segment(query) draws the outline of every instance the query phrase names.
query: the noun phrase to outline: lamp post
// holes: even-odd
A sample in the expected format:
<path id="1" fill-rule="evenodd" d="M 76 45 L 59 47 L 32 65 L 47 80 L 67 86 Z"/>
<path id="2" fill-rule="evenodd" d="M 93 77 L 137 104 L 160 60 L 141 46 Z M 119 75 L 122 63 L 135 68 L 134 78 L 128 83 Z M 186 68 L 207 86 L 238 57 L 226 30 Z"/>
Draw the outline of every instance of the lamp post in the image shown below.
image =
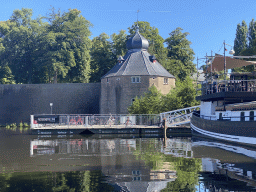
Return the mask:
<path id="1" fill-rule="evenodd" d="M 224 43 L 224 77 L 225 79 L 223 80 L 226 80 L 226 74 L 227 76 L 226 67 L 226 60 L 225 51 L 228 51 L 226 49 L 226 45 L 230 46 L 231 48 L 231 50 L 229 52 L 230 55 L 234 55 L 235 53 L 235 52 L 232 48 L 234 47 L 230 45 L 225 43 L 225 39 L 223 45 Z"/>
<path id="2" fill-rule="evenodd" d="M 53 103 L 50 103 L 51 113 L 52 115 L 52 109 Z"/>

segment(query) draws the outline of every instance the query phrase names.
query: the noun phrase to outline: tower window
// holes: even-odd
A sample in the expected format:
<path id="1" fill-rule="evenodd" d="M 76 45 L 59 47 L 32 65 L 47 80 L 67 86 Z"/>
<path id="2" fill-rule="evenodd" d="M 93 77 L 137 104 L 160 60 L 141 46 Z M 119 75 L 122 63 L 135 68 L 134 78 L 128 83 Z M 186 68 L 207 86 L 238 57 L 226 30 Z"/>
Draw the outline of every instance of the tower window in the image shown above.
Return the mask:
<path id="1" fill-rule="evenodd" d="M 107 83 L 109 83 L 109 78 L 106 79 Z"/>
<path id="2" fill-rule="evenodd" d="M 164 84 L 168 84 L 168 78 L 164 78 Z"/>
<path id="3" fill-rule="evenodd" d="M 132 77 L 131 78 L 131 82 L 134 83 L 140 83 L 141 81 L 140 76 L 134 76 Z"/>

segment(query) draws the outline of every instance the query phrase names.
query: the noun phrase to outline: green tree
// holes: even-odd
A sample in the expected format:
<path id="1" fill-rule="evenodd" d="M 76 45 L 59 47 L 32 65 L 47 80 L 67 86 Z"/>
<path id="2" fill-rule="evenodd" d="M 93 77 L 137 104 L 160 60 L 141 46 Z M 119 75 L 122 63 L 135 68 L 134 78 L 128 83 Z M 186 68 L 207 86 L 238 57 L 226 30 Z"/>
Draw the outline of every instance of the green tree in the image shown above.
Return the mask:
<path id="1" fill-rule="evenodd" d="M 172 74 L 176 77 L 182 80 L 186 79 L 186 77 L 191 75 L 191 74 L 195 73 L 196 70 L 195 65 L 193 62 L 194 58 L 194 52 L 190 46 L 191 42 L 186 38 L 189 34 L 190 33 L 182 33 L 183 29 L 179 28 L 177 28 L 169 34 L 170 36 L 165 41 L 167 45 L 168 56 L 168 60 L 165 64 L 164 67 Z"/>
<path id="2" fill-rule="evenodd" d="M 176 80 L 176 87 L 171 90 L 167 95 L 163 97 L 162 101 L 163 103 L 162 110 L 165 111 L 169 111 L 178 109 L 183 108 L 194 106 L 199 104 L 199 102 L 195 100 L 196 94 L 196 84 L 194 84 L 192 79 L 189 77 L 185 77 L 187 78 L 183 81 L 179 80 Z"/>
<path id="3" fill-rule="evenodd" d="M 249 48 L 251 48 L 255 46 L 256 44 L 256 24 L 253 18 L 252 20 L 249 24 L 248 36 L 249 44 Z"/>
<path id="4" fill-rule="evenodd" d="M 177 179 L 176 177 L 175 181 L 171 182 L 168 183 L 166 188 L 160 191 L 164 192 L 171 191 L 177 192 L 184 191 L 190 191 L 188 192 L 196 191 L 196 185 L 198 185 L 198 173 L 201 169 L 202 165 L 201 159 L 189 158 L 177 157 L 173 157 L 167 156 L 165 161 L 173 162 L 175 167 Z"/>
<path id="5" fill-rule="evenodd" d="M 1 61 L 1 66 L 8 66 L 13 74 L 16 83 L 47 83 L 53 81 L 57 84 L 57 79 L 61 82 L 81 82 L 85 83 L 89 82 L 90 72 L 90 54 L 91 40 L 89 39 L 90 33 L 89 27 L 91 26 L 90 22 L 80 15 L 80 11 L 76 9 L 71 9 L 67 12 L 61 13 L 60 11 L 56 13 L 54 8 L 47 18 L 49 23 L 43 21 L 43 16 L 32 20 L 32 9 L 23 9 L 21 10 L 15 10 L 11 16 L 10 20 L 0 23 L 0 52 L 2 60 Z"/>
<path id="6" fill-rule="evenodd" d="M 200 102 L 195 100 L 196 94 L 196 85 L 190 77 L 185 77 L 187 78 L 183 81 L 179 80 L 176 81 L 176 87 L 171 90 L 167 95 L 162 95 L 157 89 L 155 86 L 150 87 L 148 92 L 144 94 L 144 96 L 139 97 L 141 98 L 136 97 L 135 100 L 132 105 L 128 108 L 128 112 L 132 114 L 158 114 L 162 112 L 168 111 L 194 106 L 200 104 L 198 103 Z"/>
<path id="7" fill-rule="evenodd" d="M 236 33 L 236 37 L 234 41 L 234 47 L 235 55 L 240 55 L 240 54 L 243 50 L 247 48 L 247 36 L 248 30 L 246 22 L 243 19 L 241 26 L 240 23 L 237 25 Z"/>
<path id="8" fill-rule="evenodd" d="M 135 100 L 132 105 L 128 108 L 128 112 L 132 114 L 158 114 L 162 112 L 162 106 L 161 108 L 162 101 L 161 103 L 162 95 L 157 89 L 155 86 L 153 86 L 149 88 L 149 91 L 144 94 L 145 95 L 139 98 L 137 97 L 136 96 Z"/>
<path id="9" fill-rule="evenodd" d="M 40 42 L 39 38 L 41 34 L 45 32 L 45 24 L 42 20 L 42 18 L 35 19 L 31 19 L 32 15 L 32 10 L 22 8 L 22 10 L 15 10 L 11 16 L 10 20 L 0 23 L 0 27 L 1 49 L 1 58 L 3 58 L 1 62 L 2 66 L 8 65 L 11 70 L 15 80 L 18 83 L 32 83 L 33 79 L 33 71 L 37 70 L 35 59 L 36 61 L 36 56 L 40 50 L 39 47 Z"/>
<path id="10" fill-rule="evenodd" d="M 69 9 L 69 12 L 64 12 L 62 15 L 60 11 L 56 13 L 54 7 L 47 18 L 50 23 L 47 28 L 47 34 L 45 37 L 46 46 L 45 49 L 47 52 L 46 57 L 44 57 L 43 65 L 47 70 L 49 76 L 54 78 L 54 83 L 57 83 L 58 77 L 60 75 L 59 81 L 64 82 L 79 82 L 88 83 L 90 76 L 90 54 L 91 42 L 89 38 L 91 34 L 89 28 L 93 25 L 88 21 L 81 15 L 81 11 L 74 9 Z"/>
<path id="11" fill-rule="evenodd" d="M 0 66 L 0 84 L 15 84 L 14 76 L 12 74 L 11 70 L 8 65 L 4 65 Z"/>
<path id="12" fill-rule="evenodd" d="M 167 57 L 167 51 L 165 47 L 164 46 L 164 40 L 159 34 L 159 32 L 157 28 L 156 27 L 152 27 L 151 28 L 150 23 L 143 21 L 138 21 L 140 22 L 135 22 L 132 26 L 128 28 L 129 30 L 130 35 L 128 35 L 128 38 L 134 35 L 136 30 L 136 26 L 138 25 L 140 34 L 144 37 L 149 41 L 149 46 L 148 51 L 151 55 L 155 55 L 155 56 L 159 62 L 160 62 L 163 66 L 165 62 Z"/>
<path id="13" fill-rule="evenodd" d="M 107 34 L 103 33 L 98 36 L 94 38 L 93 38 L 92 42 L 91 55 L 91 70 L 92 68 L 91 82 L 100 82 L 101 77 L 107 73 L 115 64 L 117 60 L 116 60 L 114 55 L 112 51 L 111 43 L 109 40 L 110 37 Z"/>
<path id="14" fill-rule="evenodd" d="M 125 30 L 121 30 L 118 35 L 115 33 L 111 35 L 112 45 L 112 51 L 116 58 L 118 58 L 120 56 L 124 56 L 126 54 L 127 50 L 126 45 L 127 39 L 127 35 Z"/>

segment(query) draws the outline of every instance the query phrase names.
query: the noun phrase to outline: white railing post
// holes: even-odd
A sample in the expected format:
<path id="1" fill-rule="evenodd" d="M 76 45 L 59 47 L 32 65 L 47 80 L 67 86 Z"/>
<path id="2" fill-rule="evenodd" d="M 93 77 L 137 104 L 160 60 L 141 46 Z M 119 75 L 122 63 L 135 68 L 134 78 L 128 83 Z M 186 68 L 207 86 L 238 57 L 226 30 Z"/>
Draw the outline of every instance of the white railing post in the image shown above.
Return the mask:
<path id="1" fill-rule="evenodd" d="M 88 127 L 88 117 L 90 116 L 85 116 L 86 120 L 85 118 L 85 126 Z"/>
<path id="2" fill-rule="evenodd" d="M 34 127 L 34 115 L 30 115 L 30 124 L 32 130 Z"/>

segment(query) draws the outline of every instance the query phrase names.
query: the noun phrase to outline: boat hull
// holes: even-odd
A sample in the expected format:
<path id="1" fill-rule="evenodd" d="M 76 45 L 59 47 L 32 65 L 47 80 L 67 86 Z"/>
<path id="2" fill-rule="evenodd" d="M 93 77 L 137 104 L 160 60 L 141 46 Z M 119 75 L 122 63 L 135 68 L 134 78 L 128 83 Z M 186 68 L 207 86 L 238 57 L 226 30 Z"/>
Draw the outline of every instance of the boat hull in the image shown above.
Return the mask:
<path id="1" fill-rule="evenodd" d="M 249 145 L 254 146 L 256 146 L 256 122 L 254 121 L 220 121 L 201 119 L 203 118 L 198 117 L 193 114 L 191 119 L 191 123 L 190 124 L 193 131 L 207 137 L 233 142 Z"/>

